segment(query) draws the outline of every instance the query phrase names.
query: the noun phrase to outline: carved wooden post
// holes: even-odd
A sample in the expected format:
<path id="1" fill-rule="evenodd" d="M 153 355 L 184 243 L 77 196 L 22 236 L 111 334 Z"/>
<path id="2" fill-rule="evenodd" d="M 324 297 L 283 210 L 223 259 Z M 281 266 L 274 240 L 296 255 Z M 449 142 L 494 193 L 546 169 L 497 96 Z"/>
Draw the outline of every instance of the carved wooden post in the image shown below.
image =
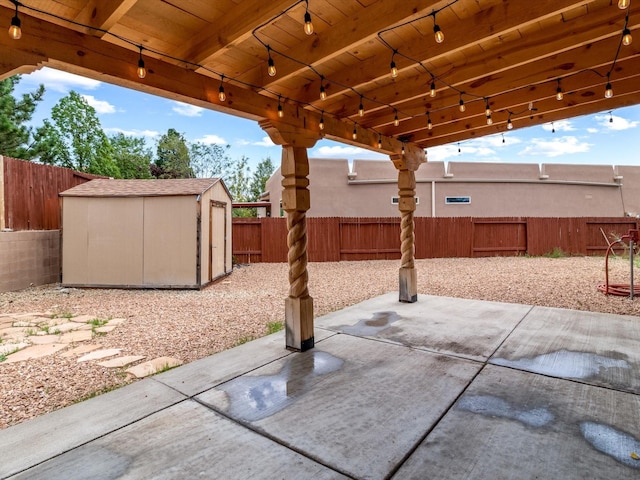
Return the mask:
<path id="1" fill-rule="evenodd" d="M 268 119 L 259 124 L 276 144 L 282 145 L 281 172 L 283 177 L 282 205 L 287 214 L 288 238 L 287 236 L 289 272 L 289 296 L 285 301 L 286 339 L 286 349 L 304 351 L 314 347 L 313 300 L 308 291 L 307 250 L 306 213 L 310 206 L 309 181 L 308 177 L 309 169 L 307 150 L 315 144 L 319 137 L 311 131 L 288 131 L 282 126 L 277 127 Z"/>
<path id="2" fill-rule="evenodd" d="M 417 301 L 417 271 L 415 267 L 415 247 L 414 224 L 414 213 L 416 209 L 415 193 L 416 187 L 415 172 L 407 168 L 402 155 L 392 155 L 391 158 L 398 171 L 399 204 L 398 204 L 401 215 L 401 266 L 399 272 L 399 301 L 404 302 L 412 303 Z"/>

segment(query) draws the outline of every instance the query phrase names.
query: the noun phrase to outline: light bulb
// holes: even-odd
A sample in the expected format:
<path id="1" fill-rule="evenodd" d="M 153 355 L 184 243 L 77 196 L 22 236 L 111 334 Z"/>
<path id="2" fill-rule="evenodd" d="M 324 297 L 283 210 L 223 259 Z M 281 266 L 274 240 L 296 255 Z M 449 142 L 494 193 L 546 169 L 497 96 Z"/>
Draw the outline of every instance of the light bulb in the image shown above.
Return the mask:
<path id="1" fill-rule="evenodd" d="M 352 133 L 352 137 L 354 141 L 355 140 L 357 139 L 357 131 L 355 125 Z"/>
<path id="2" fill-rule="evenodd" d="M 382 147 L 382 140 L 383 139 L 379 138 L 378 143 L 378 149 L 381 149 Z"/>
<path id="3" fill-rule="evenodd" d="M 395 62 L 392 60 L 390 64 L 391 77 L 393 78 L 397 78 L 398 74 L 398 70 Z"/>
<path id="4" fill-rule="evenodd" d="M 510 118 L 509 117 L 507 124 L 507 129 L 509 130 L 513 129 L 513 124 Z"/>
<path id="5" fill-rule="evenodd" d="M 364 115 L 364 107 L 362 101 L 362 99 L 359 105 L 358 115 L 361 117 L 365 116 Z"/>
<path id="6" fill-rule="evenodd" d="M 432 130 L 433 126 L 431 119 L 428 119 L 428 130 Z"/>
<path id="7" fill-rule="evenodd" d="M 396 113 L 394 119 L 394 126 L 398 127 L 399 125 L 399 120 L 397 112 Z"/>
<path id="8" fill-rule="evenodd" d="M 222 84 L 221 84 L 219 88 L 219 99 L 222 103 L 223 102 L 226 100 L 226 95 L 225 90 Z"/>
<path id="9" fill-rule="evenodd" d="M 283 118 L 284 117 L 284 113 L 283 108 L 279 97 L 277 112 L 279 118 Z"/>
<path id="10" fill-rule="evenodd" d="M 463 100 L 461 99 L 460 98 L 459 105 L 459 111 L 461 112 L 465 112 L 466 108 L 466 107 Z"/>
<path id="11" fill-rule="evenodd" d="M 435 40 L 438 43 L 443 43 L 444 41 L 444 34 L 440 28 L 439 25 L 435 24 L 433 28 Z"/>
<path id="12" fill-rule="evenodd" d="M 277 73 L 275 65 L 273 60 L 270 55 L 268 59 L 268 75 L 272 77 L 274 77 L 276 74 Z"/>
<path id="13" fill-rule="evenodd" d="M 623 39 L 622 41 L 623 45 L 627 46 L 631 45 L 632 41 L 632 36 L 630 30 L 627 28 L 626 27 L 623 31 Z"/>
<path id="14" fill-rule="evenodd" d="M 320 98 L 321 100 L 325 100 L 327 98 L 327 94 L 324 86 L 322 85 L 321 84 L 320 91 Z"/>
<path id="15" fill-rule="evenodd" d="M 314 31 L 313 25 L 311 20 L 311 16 L 307 10 L 304 15 L 304 30 L 305 34 L 310 35 L 312 35 Z"/>
<path id="16" fill-rule="evenodd" d="M 491 116 L 492 112 L 490 108 L 488 101 L 486 104 L 485 110 L 485 114 L 487 117 Z"/>
<path id="17" fill-rule="evenodd" d="M 322 115 L 320 120 L 319 127 L 320 130 L 324 130 L 324 119 Z"/>
<path id="18" fill-rule="evenodd" d="M 563 99 L 563 92 L 561 87 L 559 85 L 557 88 L 556 94 L 556 98 L 558 101 L 562 101 Z"/>
<path id="19" fill-rule="evenodd" d="M 432 82 L 430 88 L 430 97 L 432 97 L 432 98 L 436 96 L 436 87 L 435 82 Z"/>
<path id="20" fill-rule="evenodd" d="M 613 91 L 612 86 L 610 82 L 609 81 L 606 85 L 605 92 L 605 98 L 612 98 L 613 96 Z"/>
<path id="21" fill-rule="evenodd" d="M 486 120 L 487 118 L 487 125 L 492 125 L 493 122 L 492 119 L 491 115 L 487 115 Z"/>
<path id="22" fill-rule="evenodd" d="M 551 129 L 552 133 L 555 133 L 555 128 L 553 122 L 552 123 L 552 131 Z"/>
<path id="23" fill-rule="evenodd" d="M 401 152 L 403 156 L 405 153 L 405 146 L 403 142 Z"/>
<path id="24" fill-rule="evenodd" d="M 630 3 L 630 0 L 619 0 L 618 3 L 618 8 L 622 10 L 627 9 Z"/>
<path id="25" fill-rule="evenodd" d="M 21 29 L 21 21 L 17 14 L 17 5 L 16 7 L 16 15 L 11 19 L 11 23 L 8 31 L 9 35 L 12 39 L 16 40 L 20 39 L 22 34 Z"/>
<path id="26" fill-rule="evenodd" d="M 138 61 L 137 74 L 140 79 L 141 79 L 145 78 L 146 74 L 146 70 L 144 61 L 141 57 Z"/>

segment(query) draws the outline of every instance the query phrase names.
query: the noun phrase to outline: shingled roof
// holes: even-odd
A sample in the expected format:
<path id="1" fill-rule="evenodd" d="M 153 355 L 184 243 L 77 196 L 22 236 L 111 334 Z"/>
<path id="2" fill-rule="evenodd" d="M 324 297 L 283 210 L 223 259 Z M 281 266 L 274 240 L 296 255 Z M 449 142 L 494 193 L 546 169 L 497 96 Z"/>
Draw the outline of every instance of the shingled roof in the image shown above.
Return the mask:
<path id="1" fill-rule="evenodd" d="M 206 179 L 194 178 L 191 179 L 97 179 L 77 186 L 60 193 L 60 196 L 91 197 L 129 197 L 152 196 L 171 196 L 200 195 L 222 180 L 218 178 L 210 178 Z"/>

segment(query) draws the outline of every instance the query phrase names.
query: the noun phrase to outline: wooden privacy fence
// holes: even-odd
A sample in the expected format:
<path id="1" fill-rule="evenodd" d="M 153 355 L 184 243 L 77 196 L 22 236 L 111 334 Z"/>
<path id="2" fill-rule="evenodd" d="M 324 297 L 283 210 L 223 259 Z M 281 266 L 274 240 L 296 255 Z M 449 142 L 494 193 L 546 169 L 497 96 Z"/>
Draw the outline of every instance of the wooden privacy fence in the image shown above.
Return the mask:
<path id="1" fill-rule="evenodd" d="M 0 199 L 0 206 L 3 210 L 0 216 L 0 228 L 17 231 L 30 230 L 53 230 L 60 229 L 60 208 L 58 194 L 63 191 L 92 179 L 105 177 L 78 172 L 65 168 L 39 164 L 33 162 L 4 157 L 0 157 L 0 183 L 2 187 L 0 193 L 4 191 L 3 198 Z"/>
<path id="2" fill-rule="evenodd" d="M 572 218 L 481 218 L 461 217 L 445 218 L 415 217 L 416 258 L 474 257 L 531 255 L 539 256 L 551 253 L 556 248 L 569 255 L 604 255 L 610 241 L 640 227 L 640 221 L 633 218 L 592 218 L 588 217 Z M 313 262 L 400 258 L 400 218 L 319 218 L 307 218 L 308 248 L 308 259 Z M 287 230 L 285 218 L 233 218 L 233 253 L 236 263 L 287 262 Z"/>

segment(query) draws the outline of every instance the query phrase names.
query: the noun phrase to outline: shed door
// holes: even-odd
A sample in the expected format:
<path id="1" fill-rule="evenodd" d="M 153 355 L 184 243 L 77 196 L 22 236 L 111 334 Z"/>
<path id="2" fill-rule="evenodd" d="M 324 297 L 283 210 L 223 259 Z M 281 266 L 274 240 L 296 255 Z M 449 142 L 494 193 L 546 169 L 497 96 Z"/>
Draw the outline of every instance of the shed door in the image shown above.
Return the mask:
<path id="1" fill-rule="evenodd" d="M 210 230 L 209 234 L 210 242 L 210 256 L 211 260 L 209 268 L 209 281 L 227 273 L 226 258 L 227 240 L 226 223 L 226 203 L 216 201 L 212 201 L 210 211 Z"/>

